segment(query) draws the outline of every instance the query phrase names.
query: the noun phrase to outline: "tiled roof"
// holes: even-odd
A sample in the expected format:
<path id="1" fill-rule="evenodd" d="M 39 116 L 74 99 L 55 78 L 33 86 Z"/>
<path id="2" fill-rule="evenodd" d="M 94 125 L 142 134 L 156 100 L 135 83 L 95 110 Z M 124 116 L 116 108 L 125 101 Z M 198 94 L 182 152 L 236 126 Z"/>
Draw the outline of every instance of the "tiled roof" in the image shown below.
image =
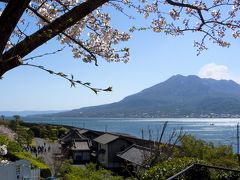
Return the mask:
<path id="1" fill-rule="evenodd" d="M 80 129 L 79 132 L 81 134 L 83 134 L 89 131 L 88 129 Z"/>
<path id="2" fill-rule="evenodd" d="M 72 151 L 77 150 L 86 150 L 84 151 L 89 150 L 90 150 L 89 146 L 87 141 L 83 141 L 79 142 L 75 142 L 73 146 L 72 145 L 71 150 L 74 150 Z"/>
<path id="3" fill-rule="evenodd" d="M 124 151 L 117 154 L 117 156 L 125 160 L 140 166 L 142 166 L 147 158 L 150 157 L 151 154 L 150 149 L 149 149 L 145 147 L 140 146 L 133 144 L 135 145 L 133 145 Z"/>
<path id="4" fill-rule="evenodd" d="M 80 133 L 78 129 L 71 129 L 65 136 L 61 138 L 61 142 L 67 143 L 65 142 L 70 142 L 74 139 L 88 139 Z"/>
<path id="5" fill-rule="evenodd" d="M 104 134 L 94 139 L 94 141 L 95 141 L 102 144 L 107 144 L 119 138 L 120 137 L 110 134 L 106 134 L 108 133 Z"/>

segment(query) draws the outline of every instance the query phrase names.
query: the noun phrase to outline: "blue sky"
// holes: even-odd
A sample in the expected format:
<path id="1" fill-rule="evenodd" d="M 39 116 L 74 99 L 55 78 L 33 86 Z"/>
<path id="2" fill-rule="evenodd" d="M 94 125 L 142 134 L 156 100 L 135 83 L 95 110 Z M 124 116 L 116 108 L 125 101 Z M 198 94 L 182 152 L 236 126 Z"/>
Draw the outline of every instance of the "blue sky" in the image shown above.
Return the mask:
<path id="1" fill-rule="evenodd" d="M 87 82 L 91 82 L 94 87 L 103 87 L 113 86 L 113 93 L 103 92 L 96 95 L 91 91 L 81 86 L 75 88 L 71 88 L 68 82 L 58 77 L 49 74 L 40 70 L 28 67 L 20 67 L 6 73 L 1 81 L 0 92 L 1 96 L 0 111 L 11 110 L 11 111 L 32 110 L 63 110 L 74 109 L 82 107 L 102 104 L 116 102 L 129 95 L 133 94 L 151 86 L 161 82 L 176 74 L 189 75 L 197 75 L 202 67 L 214 69 L 212 74 L 217 73 L 215 77 L 220 76 L 223 78 L 229 78 L 234 80 L 240 82 L 239 40 L 233 40 L 230 48 L 222 48 L 212 44 L 209 45 L 209 50 L 204 52 L 199 56 L 196 55 L 196 50 L 193 46 L 193 40 L 199 35 L 190 33 L 184 36 L 174 38 L 172 37 L 147 31 L 145 32 L 137 32 L 132 35 L 133 37 L 130 41 L 121 45 L 130 47 L 131 57 L 129 63 L 108 63 L 101 59 L 98 62 L 99 66 L 97 67 L 92 64 L 88 64 L 84 63 L 80 60 L 73 59 L 71 51 L 67 49 L 55 55 L 47 56 L 33 61 L 55 71 L 61 71 L 67 74 L 73 74 L 75 78 Z M 58 43 L 53 40 L 36 50 L 32 55 L 42 54 L 44 52 L 50 52 L 59 49 Z M 121 29 L 127 29 L 130 25 L 123 22 L 118 22 Z M 206 67 L 207 63 L 212 65 Z"/>

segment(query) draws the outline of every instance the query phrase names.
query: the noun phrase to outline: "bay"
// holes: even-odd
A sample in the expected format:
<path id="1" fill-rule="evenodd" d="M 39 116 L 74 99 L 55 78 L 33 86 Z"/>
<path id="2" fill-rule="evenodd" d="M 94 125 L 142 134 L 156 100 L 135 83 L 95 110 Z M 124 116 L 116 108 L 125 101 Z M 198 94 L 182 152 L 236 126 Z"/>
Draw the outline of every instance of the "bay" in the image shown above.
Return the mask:
<path id="1" fill-rule="evenodd" d="M 83 128 L 91 129 L 100 131 L 111 132 L 117 132 L 129 134 L 138 137 L 148 139 L 155 140 L 160 137 L 161 130 L 165 121 L 169 121 L 165 132 L 163 138 L 164 141 L 167 141 L 174 130 L 179 134 L 181 127 L 184 133 L 191 135 L 209 142 L 213 142 L 215 144 L 227 144 L 232 146 L 235 152 L 237 148 L 237 123 L 240 122 L 240 119 L 222 118 L 217 119 L 209 118 L 155 118 L 102 118 L 82 118 L 60 117 L 56 118 L 42 117 L 23 117 L 23 120 L 27 122 L 46 123 L 52 124 L 67 125 Z"/>

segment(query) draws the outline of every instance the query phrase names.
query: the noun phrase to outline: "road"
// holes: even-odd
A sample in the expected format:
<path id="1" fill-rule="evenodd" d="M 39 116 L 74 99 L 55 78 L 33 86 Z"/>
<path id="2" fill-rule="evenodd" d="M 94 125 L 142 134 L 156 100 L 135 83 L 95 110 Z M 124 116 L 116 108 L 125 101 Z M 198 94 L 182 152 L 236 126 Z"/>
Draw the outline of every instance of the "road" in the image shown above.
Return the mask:
<path id="1" fill-rule="evenodd" d="M 54 168 L 53 167 L 55 162 L 54 157 L 55 154 L 59 154 L 61 153 L 60 144 L 59 145 L 58 141 L 50 142 L 47 140 L 40 138 L 35 138 L 36 146 L 36 147 L 40 146 L 44 146 L 44 144 L 45 142 L 46 152 L 44 151 L 43 153 L 39 153 L 38 155 L 43 157 L 45 163 L 50 167 L 51 167 L 52 171 L 54 171 Z M 48 152 L 48 147 L 50 147 L 50 149 Z M 55 173 L 53 172 L 52 172 L 53 174 Z"/>

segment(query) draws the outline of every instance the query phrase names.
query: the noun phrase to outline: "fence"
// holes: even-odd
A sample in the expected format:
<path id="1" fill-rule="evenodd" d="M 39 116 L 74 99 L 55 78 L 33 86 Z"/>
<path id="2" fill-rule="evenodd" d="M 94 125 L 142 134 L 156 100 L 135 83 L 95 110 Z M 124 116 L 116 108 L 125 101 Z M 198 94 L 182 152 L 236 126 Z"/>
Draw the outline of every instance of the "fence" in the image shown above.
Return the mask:
<path id="1" fill-rule="evenodd" d="M 34 169 L 32 170 L 31 171 L 31 180 L 40 180 L 40 169 Z"/>

